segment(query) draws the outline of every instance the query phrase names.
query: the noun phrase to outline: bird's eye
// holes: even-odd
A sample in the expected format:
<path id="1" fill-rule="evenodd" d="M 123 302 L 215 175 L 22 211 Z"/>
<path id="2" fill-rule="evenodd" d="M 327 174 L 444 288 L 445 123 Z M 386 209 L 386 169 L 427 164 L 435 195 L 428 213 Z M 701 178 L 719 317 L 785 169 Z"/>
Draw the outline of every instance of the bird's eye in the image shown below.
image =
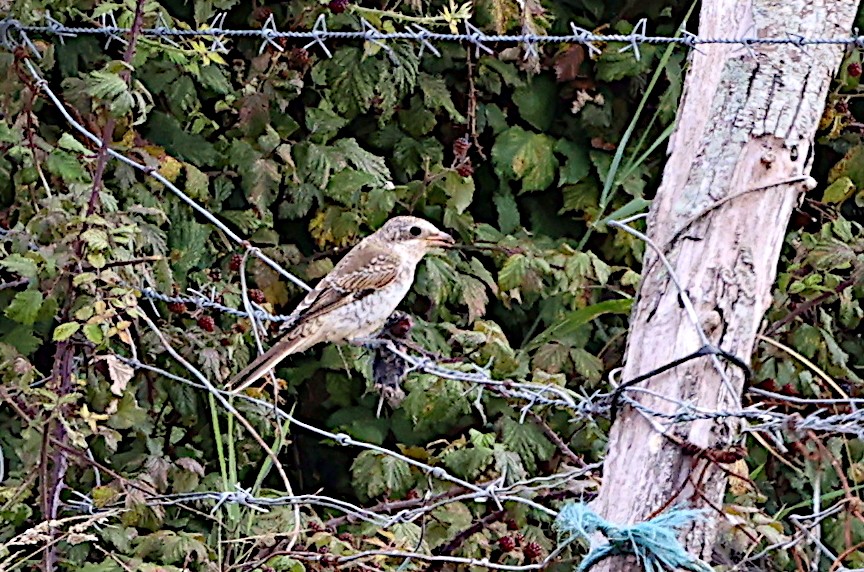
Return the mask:
<path id="1" fill-rule="evenodd" d="M 409 230 L 410 235 L 416 237 L 421 235 L 422 231 L 418 226 L 411 226 Z"/>

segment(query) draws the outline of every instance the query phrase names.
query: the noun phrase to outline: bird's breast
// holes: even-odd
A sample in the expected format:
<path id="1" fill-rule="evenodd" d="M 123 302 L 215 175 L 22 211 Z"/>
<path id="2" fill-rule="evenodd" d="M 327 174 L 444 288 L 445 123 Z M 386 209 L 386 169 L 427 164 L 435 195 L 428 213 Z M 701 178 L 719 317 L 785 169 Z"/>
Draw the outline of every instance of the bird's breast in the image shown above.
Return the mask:
<path id="1" fill-rule="evenodd" d="M 413 272 L 407 271 L 399 274 L 395 280 L 384 287 L 379 289 L 332 312 L 328 317 L 327 329 L 328 333 L 326 341 L 339 341 L 370 336 L 382 328 L 387 319 L 395 310 L 410 288 L 413 281 Z"/>

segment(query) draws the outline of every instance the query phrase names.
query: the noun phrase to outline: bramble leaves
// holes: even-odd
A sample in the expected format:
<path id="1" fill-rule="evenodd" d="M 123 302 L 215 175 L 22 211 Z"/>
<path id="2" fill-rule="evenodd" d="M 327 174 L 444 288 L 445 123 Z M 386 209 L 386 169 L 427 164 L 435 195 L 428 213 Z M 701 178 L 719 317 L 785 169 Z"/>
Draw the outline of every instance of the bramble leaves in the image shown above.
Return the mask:
<path id="1" fill-rule="evenodd" d="M 497 172 L 502 178 L 521 180 L 523 192 L 544 190 L 554 182 L 558 161 L 553 153 L 555 141 L 546 135 L 528 132 L 518 127 L 512 127 L 498 136 L 492 150 L 492 156 Z"/>

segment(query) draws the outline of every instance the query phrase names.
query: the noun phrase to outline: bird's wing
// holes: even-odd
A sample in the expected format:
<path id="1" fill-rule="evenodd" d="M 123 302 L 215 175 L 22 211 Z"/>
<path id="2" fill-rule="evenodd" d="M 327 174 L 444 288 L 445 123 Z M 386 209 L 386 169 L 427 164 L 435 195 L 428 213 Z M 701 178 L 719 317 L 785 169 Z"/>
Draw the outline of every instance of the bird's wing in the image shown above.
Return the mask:
<path id="1" fill-rule="evenodd" d="M 397 278 L 400 266 L 400 258 L 394 253 L 382 246 L 372 243 L 358 245 L 345 256 L 328 275 L 324 277 L 300 304 L 293 314 L 296 318 L 292 326 L 334 310 L 385 287 Z"/>

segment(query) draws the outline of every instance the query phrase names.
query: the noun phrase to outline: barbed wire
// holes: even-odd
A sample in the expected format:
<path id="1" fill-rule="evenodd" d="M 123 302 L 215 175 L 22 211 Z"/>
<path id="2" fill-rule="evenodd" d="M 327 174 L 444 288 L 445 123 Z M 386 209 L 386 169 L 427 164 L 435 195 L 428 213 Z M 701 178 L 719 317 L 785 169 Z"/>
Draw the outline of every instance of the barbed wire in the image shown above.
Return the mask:
<path id="1" fill-rule="evenodd" d="M 573 486 L 573 480 L 591 474 L 599 465 L 591 465 L 561 474 L 526 479 L 504 486 L 506 475 L 485 483 L 473 483 L 450 474 L 446 470 L 342 433 L 334 433 L 303 422 L 272 403 L 240 393 L 218 389 L 188 362 L 180 362 L 200 383 L 132 358 L 114 356 L 131 367 L 155 372 L 168 378 L 208 391 L 233 415 L 241 415 L 228 399 L 239 399 L 255 407 L 261 416 L 278 418 L 344 446 L 354 446 L 398 459 L 432 478 L 449 482 L 467 492 L 388 516 L 326 495 L 288 495 L 261 498 L 236 485 L 235 490 L 146 496 L 147 502 L 164 505 L 201 501 L 214 502 L 213 513 L 226 503 L 262 512 L 276 506 L 320 506 L 381 527 L 410 522 L 447 503 L 460 501 L 493 502 L 500 508 L 503 502 L 517 502 L 554 518 L 557 511 L 528 498 L 542 488 Z M 139 33 L 163 39 L 205 37 L 213 39 L 212 49 L 226 49 L 220 37 L 257 37 L 263 39 L 261 51 L 268 45 L 282 49 L 275 39 L 307 39 L 330 55 L 325 40 L 362 39 L 389 49 L 383 42 L 389 40 L 418 41 L 422 48 L 438 53 L 432 41 L 467 42 L 490 54 L 490 43 L 520 43 L 530 46 L 546 43 L 578 43 L 596 51 L 595 43 L 621 42 L 638 57 L 640 44 L 679 44 L 692 48 L 704 44 L 739 44 L 751 49 L 754 45 L 789 44 L 801 47 L 823 44 L 842 44 L 864 47 L 864 37 L 836 38 L 701 38 L 685 32 L 680 38 L 646 36 L 644 19 L 629 35 L 597 35 L 572 25 L 573 34 L 564 36 L 520 35 L 486 35 L 466 22 L 466 34 L 436 34 L 415 25 L 410 31 L 381 33 L 361 19 L 362 32 L 329 31 L 322 15 L 311 32 L 278 32 L 270 19 L 261 30 L 235 30 L 223 28 L 224 13 L 208 29 L 186 30 L 164 26 L 142 29 Z M 673 424 L 705 419 L 739 418 L 753 422 L 746 430 L 770 434 L 782 446 L 782 433 L 810 431 L 848 433 L 864 439 L 864 412 L 857 410 L 862 400 L 802 400 L 808 405 L 849 406 L 850 412 L 834 413 L 823 407 L 805 416 L 751 407 L 728 411 L 708 410 L 637 387 L 626 387 L 620 396 L 625 403 L 651 418 Z M 437 359 L 427 356 L 416 357 L 386 339 L 377 342 L 409 364 L 407 369 L 469 384 L 468 392 L 476 391 L 478 404 L 485 389 L 522 403 L 520 422 L 537 407 L 554 407 L 567 410 L 573 419 L 596 419 L 609 413 L 615 393 L 579 394 L 559 386 L 493 379 L 487 370 L 469 362 L 462 365 L 471 371 L 442 366 Z M 51 19 L 47 26 L 23 26 L 15 20 L 0 20 L 0 45 L 23 46 L 38 56 L 38 51 L 27 34 L 49 34 L 62 38 L 77 34 L 100 34 L 114 40 L 131 29 L 115 26 L 67 27 Z M 153 178 L 241 246 L 302 289 L 309 290 L 309 286 L 248 243 L 155 170 L 108 147 L 107 154 Z M 140 290 L 143 298 L 166 302 L 187 303 L 256 321 L 291 322 L 292 316 L 275 316 L 249 302 L 244 283 L 243 300 L 252 311 L 246 312 L 220 304 L 203 292 L 193 291 L 191 296 L 170 296 L 146 287 Z M 543 563 L 520 566 L 500 565 L 481 560 L 398 551 L 369 551 L 342 557 L 338 562 L 349 562 L 372 554 L 477 565 L 505 570 L 532 570 L 546 565 L 554 552 Z M 72 128 L 94 144 L 103 145 L 102 139 L 75 120 L 29 59 L 22 60 L 35 85 L 49 98 Z M 634 399 L 640 393 L 673 403 L 673 411 L 656 411 Z M 701 339 L 706 339 L 684 288 L 673 280 L 690 318 Z M 95 510 L 91 497 L 79 493 L 67 506 L 86 512 Z M 727 390 L 731 390 L 730 382 L 716 355 L 711 356 Z M 647 238 L 624 226 L 629 220 L 609 223 L 646 241 L 657 250 Z M 761 391 L 760 396 L 797 403 L 784 395 Z M 326 556 L 315 554 L 308 559 L 326 560 Z"/>
<path id="2" fill-rule="evenodd" d="M 332 40 L 363 40 L 379 45 L 397 65 L 399 59 L 385 41 L 408 41 L 420 45 L 420 55 L 427 50 L 435 56 L 442 55 L 433 42 L 466 43 L 475 46 L 475 52 L 494 53 L 489 44 L 519 44 L 525 47 L 526 57 L 537 56 L 536 46 L 546 44 L 582 44 L 593 54 L 600 54 L 597 44 L 625 44 L 619 52 L 632 51 L 637 60 L 641 59 L 640 45 L 677 45 L 693 49 L 708 45 L 738 45 L 752 51 L 755 46 L 776 45 L 792 45 L 804 50 L 807 46 L 840 45 L 864 48 L 864 35 L 841 37 L 807 37 L 791 33 L 781 36 L 702 37 L 682 29 L 679 36 L 647 35 L 647 18 L 640 19 L 629 34 L 598 34 L 570 23 L 571 34 L 543 34 L 535 33 L 503 34 L 487 34 L 467 20 L 462 21 L 464 32 L 433 32 L 413 22 L 401 31 L 380 31 L 360 15 L 355 24 L 361 29 L 354 31 L 328 29 L 326 14 L 320 14 L 311 30 L 277 30 L 274 15 L 270 14 L 260 29 L 239 29 L 223 27 L 227 14 L 222 12 L 215 15 L 208 26 L 197 29 L 169 27 L 160 14 L 160 26 L 142 28 L 136 32 L 147 37 L 162 39 L 175 45 L 173 38 L 185 39 L 202 38 L 211 40 L 210 50 L 224 52 L 228 50 L 223 38 L 253 38 L 262 40 L 259 53 L 269 46 L 279 51 L 285 50 L 277 40 L 309 41 L 303 47 L 317 46 L 329 57 L 333 56 L 325 42 Z M 46 11 L 43 25 L 24 25 L 16 20 L 8 18 L 0 22 L 0 43 L 16 34 L 30 34 L 52 36 L 61 39 L 83 35 L 96 35 L 108 38 L 106 46 L 112 41 L 125 42 L 122 36 L 131 32 L 131 28 L 117 25 L 113 12 L 101 15 L 101 26 L 69 26 L 56 20 Z"/>

